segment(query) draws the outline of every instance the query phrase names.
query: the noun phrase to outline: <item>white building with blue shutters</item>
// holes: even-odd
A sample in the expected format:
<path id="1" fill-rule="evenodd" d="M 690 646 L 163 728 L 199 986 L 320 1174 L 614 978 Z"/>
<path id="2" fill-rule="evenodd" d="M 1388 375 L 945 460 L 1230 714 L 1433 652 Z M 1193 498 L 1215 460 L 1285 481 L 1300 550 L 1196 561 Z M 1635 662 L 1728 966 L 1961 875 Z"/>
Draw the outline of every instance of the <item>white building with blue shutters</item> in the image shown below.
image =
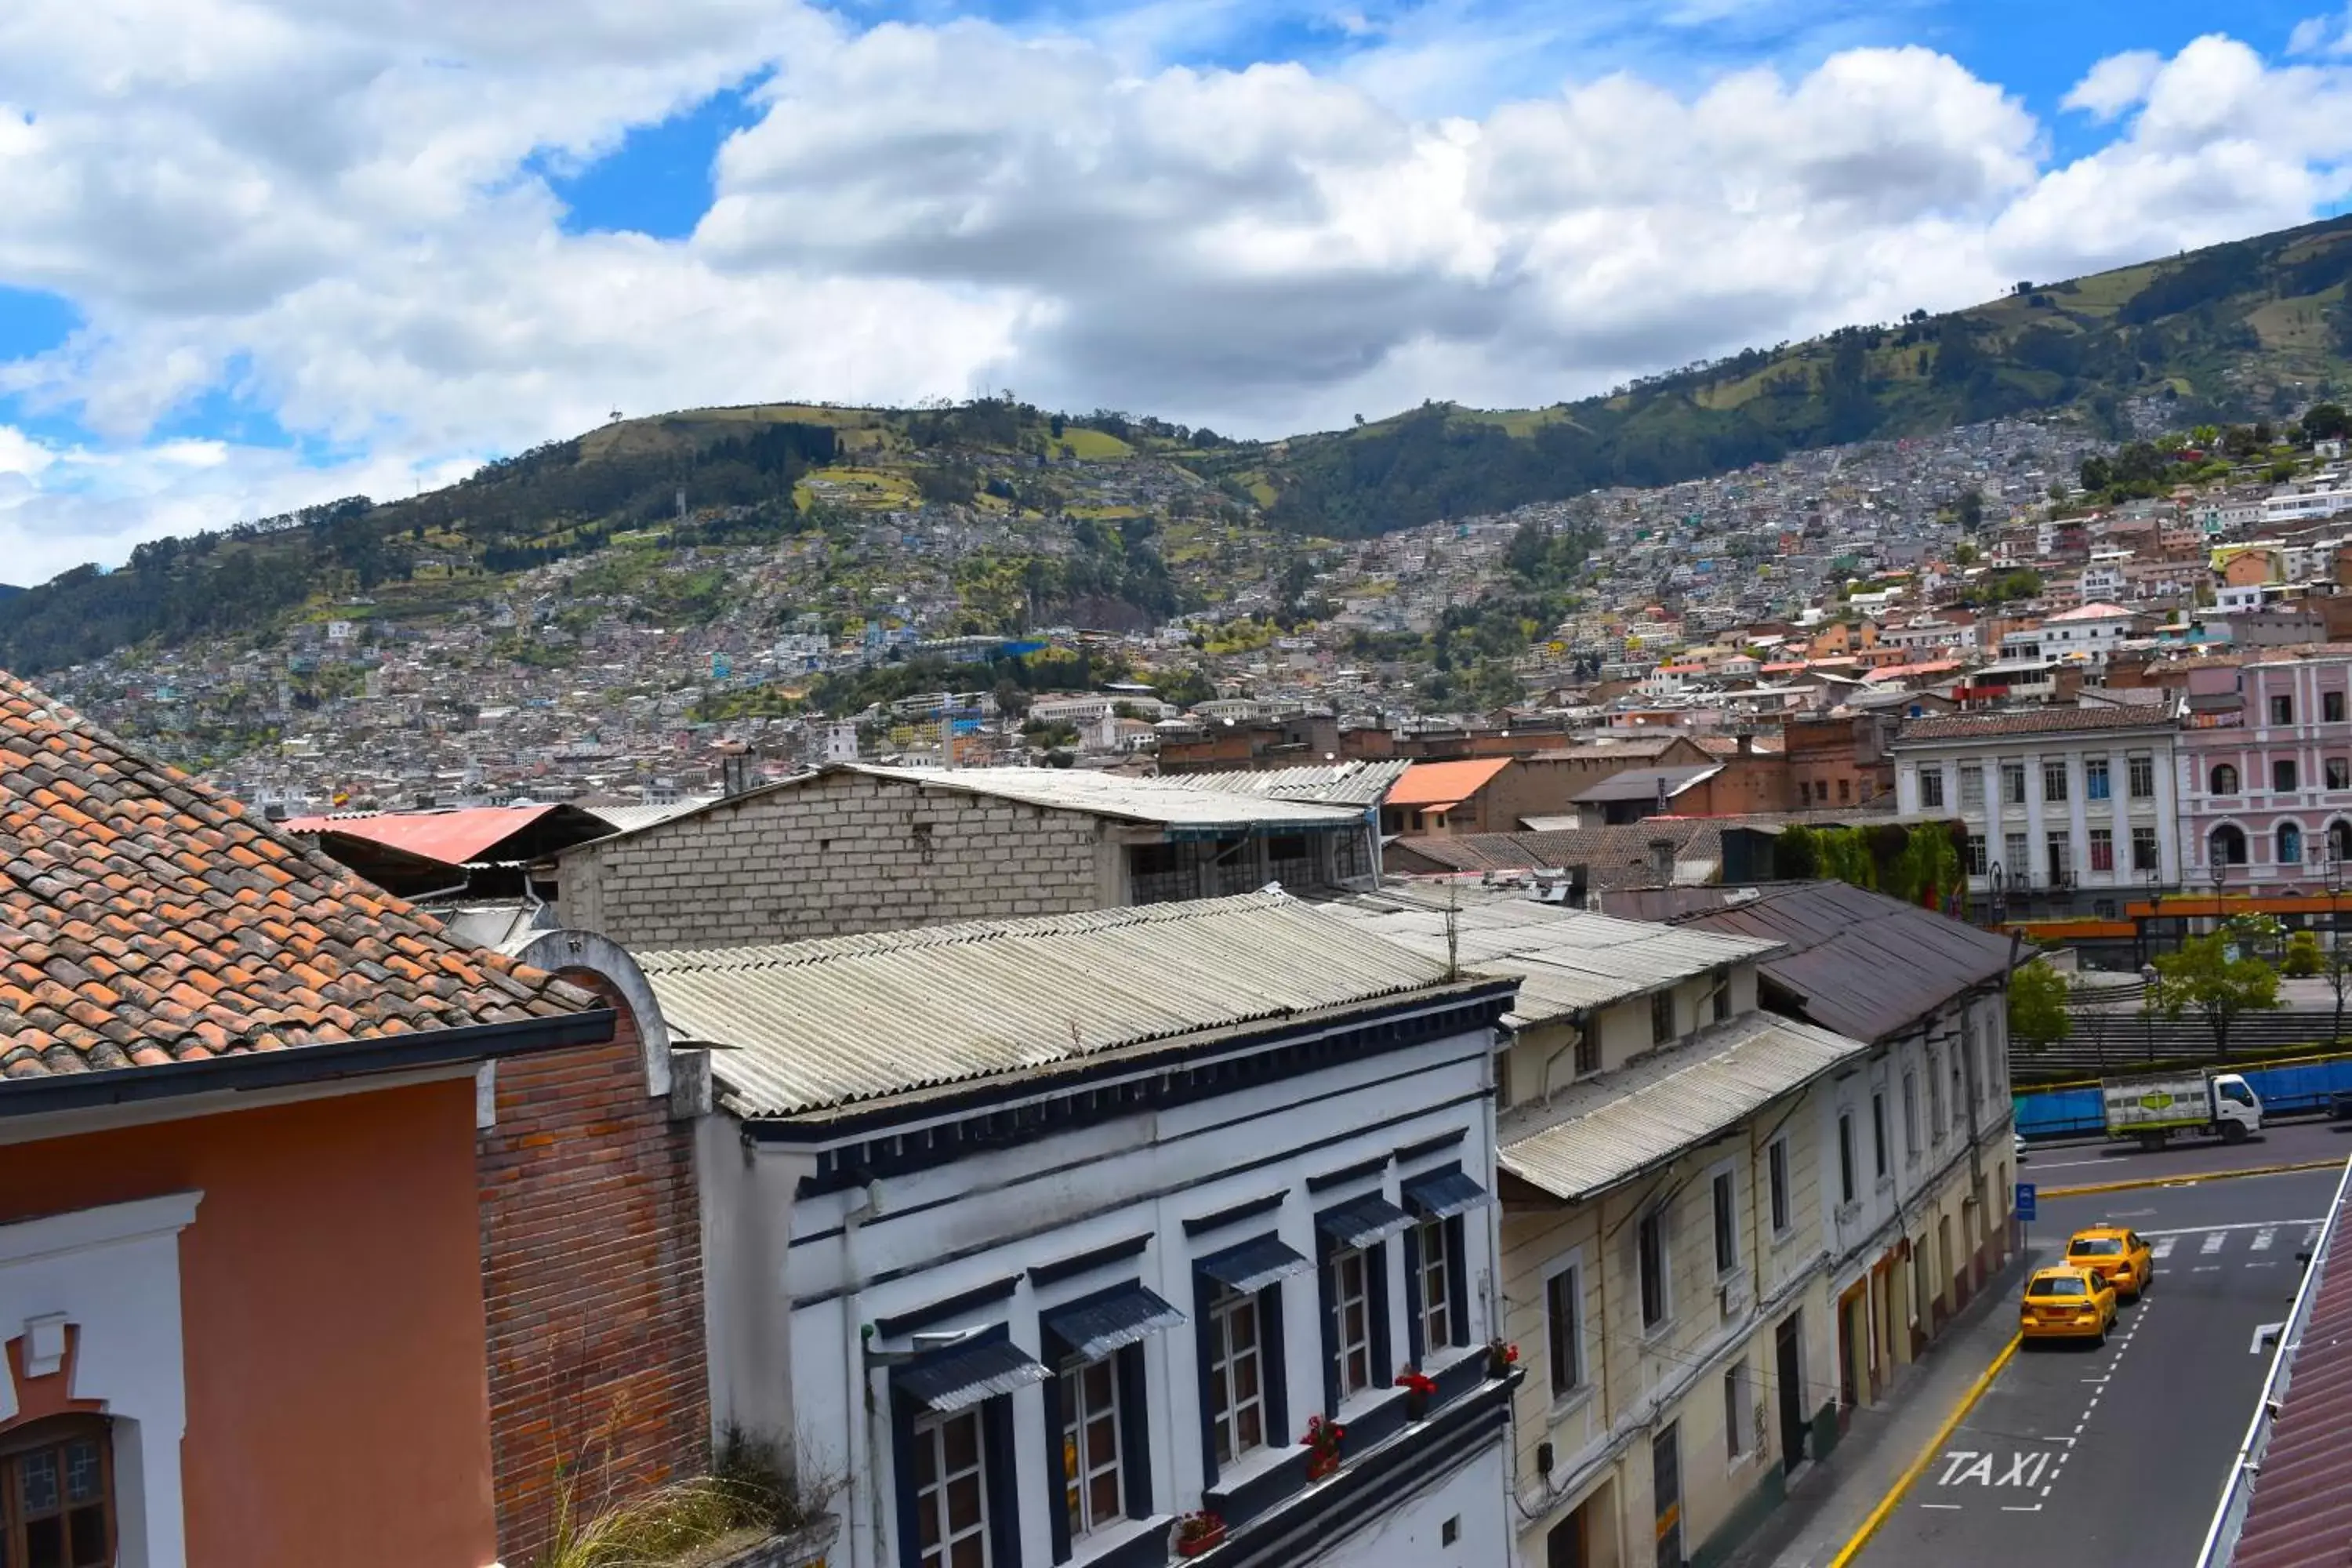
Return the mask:
<path id="1" fill-rule="evenodd" d="M 714 1418 L 792 1437 L 804 1478 L 841 1479 L 835 1563 L 850 1568 L 1035 1568 L 1164 1563 L 1187 1516 L 1213 1514 L 1219 1542 L 1195 1560 L 1223 1568 L 1508 1568 L 1514 1559 L 1507 1426 L 1518 1372 L 1488 1352 L 1497 1330 L 1492 1052 L 1515 980 L 1466 976 L 1309 905 L 1273 894 L 725 951 L 639 954 L 677 1042 L 709 1047 L 718 1105 L 702 1148 Z M 1318 1415 L 1342 1431 L 1329 1474 L 1302 1440 Z"/>

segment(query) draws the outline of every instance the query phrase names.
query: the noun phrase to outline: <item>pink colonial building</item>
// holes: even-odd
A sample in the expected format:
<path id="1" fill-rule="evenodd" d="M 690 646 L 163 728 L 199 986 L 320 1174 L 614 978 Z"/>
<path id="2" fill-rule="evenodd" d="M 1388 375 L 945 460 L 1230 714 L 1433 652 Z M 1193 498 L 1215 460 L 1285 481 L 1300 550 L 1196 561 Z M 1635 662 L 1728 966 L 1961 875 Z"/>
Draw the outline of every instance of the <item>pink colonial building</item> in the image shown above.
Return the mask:
<path id="1" fill-rule="evenodd" d="M 2259 892 L 2319 891 L 2332 873 L 2352 879 L 2352 648 L 2328 647 L 2300 657 L 2191 671 L 2179 759 L 2185 884 L 2213 884 L 2218 870 L 2223 886 Z"/>

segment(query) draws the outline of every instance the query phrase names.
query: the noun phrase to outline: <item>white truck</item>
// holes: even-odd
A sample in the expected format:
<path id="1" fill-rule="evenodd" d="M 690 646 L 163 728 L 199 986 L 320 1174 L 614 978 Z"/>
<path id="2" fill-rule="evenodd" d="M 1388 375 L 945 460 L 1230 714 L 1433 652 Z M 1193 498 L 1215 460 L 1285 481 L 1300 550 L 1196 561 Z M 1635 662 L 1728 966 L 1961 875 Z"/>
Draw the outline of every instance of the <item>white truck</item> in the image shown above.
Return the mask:
<path id="1" fill-rule="evenodd" d="M 2105 1079 L 2101 1083 L 2106 1135 L 2111 1138 L 2134 1138 L 2147 1149 L 2161 1148 L 2174 1134 L 2217 1136 L 2229 1142 L 2239 1142 L 2262 1127 L 2263 1104 L 2243 1076 L 2231 1072 L 2190 1070 Z"/>

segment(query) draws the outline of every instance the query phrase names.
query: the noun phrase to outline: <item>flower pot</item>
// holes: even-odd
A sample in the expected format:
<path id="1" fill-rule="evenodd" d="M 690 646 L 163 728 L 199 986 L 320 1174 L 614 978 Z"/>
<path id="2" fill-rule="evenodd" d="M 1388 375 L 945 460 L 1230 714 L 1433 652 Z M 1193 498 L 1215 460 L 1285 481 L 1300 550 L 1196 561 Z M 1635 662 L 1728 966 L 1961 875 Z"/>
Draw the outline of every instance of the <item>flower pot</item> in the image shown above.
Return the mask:
<path id="1" fill-rule="evenodd" d="M 1486 1362 L 1486 1373 L 1488 1380 L 1499 1380 L 1507 1376 L 1512 1363 L 1505 1354 L 1498 1352 L 1489 1352 Z"/>
<path id="2" fill-rule="evenodd" d="M 1318 1481 L 1336 1472 L 1339 1467 L 1339 1457 L 1336 1454 L 1319 1455 L 1310 1458 L 1307 1474 L 1309 1482 Z"/>
<path id="3" fill-rule="evenodd" d="M 1411 1422 L 1418 1423 L 1426 1419 L 1431 1396 L 1425 1392 L 1416 1389 L 1412 1389 L 1407 1392 L 1406 1405 L 1407 1419 Z"/>
<path id="4" fill-rule="evenodd" d="M 1225 1536 L 1225 1526 L 1220 1524 L 1210 1531 L 1189 1539 L 1181 1539 L 1175 1544 L 1176 1556 L 1181 1559 L 1192 1559 L 1204 1554 L 1223 1542 Z"/>

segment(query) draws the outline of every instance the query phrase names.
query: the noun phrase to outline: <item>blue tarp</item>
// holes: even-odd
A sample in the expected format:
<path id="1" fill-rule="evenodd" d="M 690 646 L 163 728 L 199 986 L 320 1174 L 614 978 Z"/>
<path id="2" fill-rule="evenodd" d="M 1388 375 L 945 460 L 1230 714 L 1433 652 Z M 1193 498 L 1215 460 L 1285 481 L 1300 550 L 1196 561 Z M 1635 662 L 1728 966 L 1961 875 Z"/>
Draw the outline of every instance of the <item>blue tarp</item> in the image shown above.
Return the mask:
<path id="1" fill-rule="evenodd" d="M 2266 1117 L 2326 1110 L 2335 1093 L 2352 1093 L 2352 1057 L 2294 1066 L 2239 1068 L 2263 1103 Z M 2017 1131 L 2030 1140 L 2103 1131 L 2105 1123 L 2100 1090 L 2095 1086 L 2026 1092 L 2013 1096 Z"/>

